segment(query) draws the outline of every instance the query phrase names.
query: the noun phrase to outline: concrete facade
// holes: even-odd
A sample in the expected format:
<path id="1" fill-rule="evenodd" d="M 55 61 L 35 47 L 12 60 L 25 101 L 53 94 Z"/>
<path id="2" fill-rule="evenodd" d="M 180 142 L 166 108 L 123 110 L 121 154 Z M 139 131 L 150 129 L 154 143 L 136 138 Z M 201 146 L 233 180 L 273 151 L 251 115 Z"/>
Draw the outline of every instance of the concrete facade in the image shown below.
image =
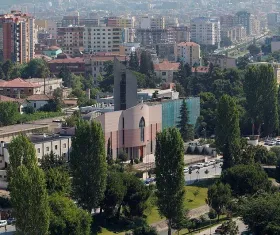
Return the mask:
<path id="1" fill-rule="evenodd" d="M 187 64 L 187 62 L 190 66 L 199 65 L 200 65 L 201 56 L 200 53 L 200 45 L 196 43 L 192 42 L 182 42 L 178 44 L 175 44 L 174 52 L 175 54 L 175 61 L 181 61 L 185 64 Z"/>

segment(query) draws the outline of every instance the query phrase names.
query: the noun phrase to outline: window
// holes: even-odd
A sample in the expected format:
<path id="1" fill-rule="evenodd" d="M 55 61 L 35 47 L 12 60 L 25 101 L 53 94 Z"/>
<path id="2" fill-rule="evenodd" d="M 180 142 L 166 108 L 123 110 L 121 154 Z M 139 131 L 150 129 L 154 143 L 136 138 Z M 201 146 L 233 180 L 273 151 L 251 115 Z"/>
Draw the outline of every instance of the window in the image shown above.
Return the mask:
<path id="1" fill-rule="evenodd" d="M 49 151 L 49 147 L 46 147 L 46 151 Z"/>
<path id="2" fill-rule="evenodd" d="M 66 144 L 64 142 L 63 147 L 64 148 L 66 148 Z"/>
<path id="3" fill-rule="evenodd" d="M 166 72 L 162 72 L 162 75 L 165 76 L 166 76 Z"/>
<path id="4" fill-rule="evenodd" d="M 57 144 L 56 146 L 55 144 L 55 150 L 59 149 L 58 148 Z"/>
<path id="5" fill-rule="evenodd" d="M 38 148 L 37 151 L 37 153 L 40 153 L 40 148 Z"/>
<path id="6" fill-rule="evenodd" d="M 144 137 L 145 131 L 144 127 L 145 129 L 145 121 L 143 117 L 142 117 L 139 123 L 140 133 L 140 141 L 143 142 L 144 142 L 145 138 Z"/>

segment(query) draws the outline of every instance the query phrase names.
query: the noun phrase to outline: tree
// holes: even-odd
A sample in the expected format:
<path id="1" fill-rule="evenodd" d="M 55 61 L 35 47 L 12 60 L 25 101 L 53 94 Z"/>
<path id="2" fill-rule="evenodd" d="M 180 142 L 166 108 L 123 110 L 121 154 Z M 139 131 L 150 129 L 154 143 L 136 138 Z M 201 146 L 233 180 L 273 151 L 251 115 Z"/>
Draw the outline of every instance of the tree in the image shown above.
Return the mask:
<path id="1" fill-rule="evenodd" d="M 10 79 L 10 75 L 13 67 L 13 62 L 12 64 L 11 60 L 6 60 L 2 66 L 2 70 L 3 70 L 5 76 L 5 80 L 9 80 Z"/>
<path id="2" fill-rule="evenodd" d="M 128 174 L 124 174 L 123 176 L 124 184 L 126 187 L 126 193 L 123 200 L 122 207 L 123 210 L 125 215 L 131 218 L 136 217 L 141 217 L 145 214 L 144 213 L 147 208 L 147 201 L 150 197 L 151 193 L 148 187 L 144 185 L 142 181 L 138 178 L 135 176 Z"/>
<path id="3" fill-rule="evenodd" d="M 184 99 L 181 106 L 180 111 L 180 119 L 177 126 L 179 128 L 180 132 L 181 135 L 184 142 L 195 139 L 194 138 L 194 133 L 193 126 L 189 124 L 189 112 L 187 107 L 186 100 Z"/>
<path id="4" fill-rule="evenodd" d="M 129 65 L 130 69 L 135 70 L 133 71 L 138 71 L 139 69 L 139 62 L 138 57 L 136 52 L 131 52 L 130 55 L 129 61 Z"/>
<path id="5" fill-rule="evenodd" d="M 249 45 L 251 46 L 247 46 L 249 47 L 247 48 L 252 56 L 255 56 L 259 54 L 261 50 L 260 47 L 257 46 L 253 44 Z"/>
<path id="6" fill-rule="evenodd" d="M 54 168 L 59 168 L 61 167 L 66 168 L 66 164 L 65 159 L 61 156 L 54 154 L 53 150 L 52 152 L 51 150 L 50 154 L 47 154 L 43 156 L 40 162 L 40 167 L 45 171 Z"/>
<path id="7" fill-rule="evenodd" d="M 279 122 L 278 111 L 277 86 L 272 66 L 260 65 L 262 66 L 249 66 L 246 72 L 245 76 L 244 89 L 246 97 L 248 114 L 251 120 L 252 124 L 252 134 L 254 134 L 254 127 L 257 126 L 258 128 L 258 135 L 262 134 L 261 133 L 261 129 L 263 126 L 264 134 L 265 136 L 270 135 L 276 130 L 278 129 Z"/>
<path id="8" fill-rule="evenodd" d="M 238 111 L 234 99 L 227 95 L 223 95 L 219 101 L 217 110 L 216 129 L 216 144 L 219 150 L 223 152 L 224 163 L 223 164 L 223 169 L 228 169 L 226 168 L 232 167 L 237 159 L 240 145 L 240 137 L 239 120 Z"/>
<path id="9" fill-rule="evenodd" d="M 175 128 L 164 129 L 161 133 L 157 133 L 156 142 L 156 149 L 155 170 L 157 182 L 157 189 L 158 205 L 160 214 L 166 217 L 168 221 L 168 234 L 171 235 L 171 226 L 173 221 L 177 221 L 183 217 L 184 205 L 183 206 L 184 196 L 184 175 L 183 171 L 184 167 L 184 162 L 183 158 L 184 154 L 184 150 L 183 141 L 178 130 Z"/>
<path id="10" fill-rule="evenodd" d="M 60 70 L 60 72 L 58 76 L 61 78 L 62 78 L 63 82 L 63 85 L 70 88 L 71 86 L 71 75 L 72 75 L 70 70 L 67 68 L 69 67 L 63 66 L 62 67 Z"/>
<path id="11" fill-rule="evenodd" d="M 12 204 L 16 219 L 16 228 L 24 234 L 40 234 L 44 235 L 47 234 L 49 223 L 49 216 L 48 197 L 46 188 L 44 172 L 38 167 L 37 162 L 35 149 L 33 145 L 26 136 L 20 135 L 12 140 L 11 144 L 9 146 L 10 162 L 8 174 L 9 186 Z"/>
<path id="12" fill-rule="evenodd" d="M 107 159 L 106 157 L 107 161 L 108 166 L 109 165 L 113 164 L 113 159 L 111 145 L 111 141 L 109 137 L 107 144 Z"/>
<path id="13" fill-rule="evenodd" d="M 158 234 L 155 228 L 152 227 L 147 225 L 144 225 L 140 227 L 134 229 L 132 233 L 134 235 L 158 235 Z"/>
<path id="14" fill-rule="evenodd" d="M 144 50 L 144 51 L 141 52 L 140 59 L 140 63 L 139 72 L 143 74 L 148 75 L 152 72 L 153 72 L 153 65 L 152 58 L 150 53 Z"/>
<path id="15" fill-rule="evenodd" d="M 48 197 L 45 183 L 44 172 L 35 165 L 29 169 L 25 165 L 22 165 L 17 168 L 9 182 L 11 189 L 10 193 L 14 214 L 15 212 L 16 224 L 16 228 L 24 234 L 39 234 L 43 235 L 47 234 L 49 225 L 49 216 Z"/>
<path id="16" fill-rule="evenodd" d="M 232 45 L 232 42 L 229 37 L 222 37 L 221 44 L 222 47 L 228 47 Z"/>
<path id="17" fill-rule="evenodd" d="M 80 121 L 76 128 L 75 134 L 72 141 L 72 149 L 70 161 L 70 165 L 73 177 L 73 191 L 74 195 L 77 200 L 78 204 L 83 208 L 91 212 L 91 210 L 98 207 L 104 196 L 104 192 L 106 188 L 107 166 L 106 162 L 105 141 L 103 131 L 100 123 L 94 122 L 89 123 L 85 121 Z"/>
<path id="18" fill-rule="evenodd" d="M 179 96 L 181 97 L 185 97 L 186 95 L 184 88 L 179 82 L 175 82 L 175 87 L 177 92 L 179 92 Z"/>
<path id="19" fill-rule="evenodd" d="M 258 235 L 265 234 L 280 234 L 280 210 L 279 206 L 280 201 L 280 197 L 278 193 L 273 194 L 261 194 L 256 197 L 250 197 L 243 202 L 241 206 L 240 213 L 244 222 L 254 234 Z"/>
<path id="20" fill-rule="evenodd" d="M 120 208 L 122 204 L 124 197 L 126 193 L 126 188 L 123 181 L 123 174 L 118 172 L 109 172 L 108 176 L 107 177 L 107 184 L 106 189 L 104 194 L 104 198 L 101 203 L 101 209 L 105 211 L 106 217 L 113 217 L 118 213 L 120 213 Z"/>
<path id="21" fill-rule="evenodd" d="M 27 65 L 24 69 L 22 73 L 22 77 L 25 78 L 47 78 L 50 74 L 49 67 L 48 69 L 48 64 L 42 59 L 32 59 Z"/>
<path id="22" fill-rule="evenodd" d="M 231 220 L 224 222 L 221 226 L 221 230 L 220 234 L 223 235 L 238 235 L 239 233 L 238 227 L 235 221 Z"/>
<path id="23" fill-rule="evenodd" d="M 49 199 L 50 213 L 50 221 L 49 232 L 50 234 L 71 235 L 89 235 L 91 226 L 91 215 L 87 212 L 77 207 L 71 199 L 61 196 L 57 194 L 52 194 Z"/>
<path id="24" fill-rule="evenodd" d="M 270 191 L 271 187 L 271 183 L 269 180 L 267 175 L 263 169 L 258 165 L 237 165 L 223 172 L 221 178 L 222 182 L 225 183 L 229 184 L 231 188 L 234 195 L 242 196 L 245 195 L 252 195 L 260 191 Z"/>
<path id="25" fill-rule="evenodd" d="M 228 205 L 231 199 L 231 190 L 229 185 L 228 184 L 224 184 L 220 182 L 217 182 L 209 187 L 208 189 L 207 196 L 207 204 L 216 212 L 218 216 L 218 221 L 220 216 L 222 214 Z"/>
<path id="26" fill-rule="evenodd" d="M 0 102 L 0 126 L 4 126 L 11 125 L 15 124 L 19 119 L 20 115 L 19 110 L 19 106 L 17 102 Z"/>

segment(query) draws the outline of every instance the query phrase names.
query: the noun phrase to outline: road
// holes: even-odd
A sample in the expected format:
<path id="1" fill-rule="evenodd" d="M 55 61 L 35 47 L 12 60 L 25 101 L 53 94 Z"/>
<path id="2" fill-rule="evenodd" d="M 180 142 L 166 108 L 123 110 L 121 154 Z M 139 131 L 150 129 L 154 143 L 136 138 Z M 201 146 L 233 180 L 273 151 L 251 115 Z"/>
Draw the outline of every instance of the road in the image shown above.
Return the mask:
<path id="1" fill-rule="evenodd" d="M 212 178 L 216 177 L 217 175 L 221 175 L 221 164 L 216 164 L 211 166 L 200 168 L 202 169 L 192 171 L 192 174 L 186 173 L 185 174 L 185 180 L 187 185 L 189 185 L 193 183 L 193 182 L 201 179 Z M 208 174 L 205 173 L 206 170 L 208 170 Z"/>
<path id="2" fill-rule="evenodd" d="M 221 224 L 220 224 L 218 225 L 217 225 L 213 227 L 198 233 L 195 235 L 211 235 L 216 234 L 215 231 Z M 234 219 L 234 221 L 236 221 L 239 231 L 239 235 L 240 234 L 243 232 L 247 231 L 247 227 L 246 226 L 241 219 Z"/>
<path id="3" fill-rule="evenodd" d="M 7 232 L 5 232 L 5 228 L 3 227 L 0 228 L 0 234 L 3 235 L 10 235 L 14 234 L 16 230 L 15 231 L 15 226 L 9 225 L 7 225 Z"/>

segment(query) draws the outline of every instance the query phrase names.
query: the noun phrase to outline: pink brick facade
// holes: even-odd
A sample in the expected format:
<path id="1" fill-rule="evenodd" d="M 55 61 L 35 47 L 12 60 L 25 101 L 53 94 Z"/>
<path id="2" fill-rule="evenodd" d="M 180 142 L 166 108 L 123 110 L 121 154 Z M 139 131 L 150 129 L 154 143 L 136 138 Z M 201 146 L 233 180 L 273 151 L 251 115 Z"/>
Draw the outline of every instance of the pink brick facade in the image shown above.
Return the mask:
<path id="1" fill-rule="evenodd" d="M 113 157 L 116 158 L 118 154 L 122 151 L 126 151 L 130 158 L 139 158 L 144 157 L 149 154 L 154 153 L 155 147 L 155 140 L 157 132 L 161 131 L 162 122 L 162 106 L 160 105 L 149 106 L 145 104 L 141 104 L 123 111 L 118 111 L 106 113 L 96 118 L 101 124 L 105 134 L 106 148 L 109 138 L 112 146 Z M 144 121 L 144 127 L 140 128 L 140 122 L 142 118 Z"/>

